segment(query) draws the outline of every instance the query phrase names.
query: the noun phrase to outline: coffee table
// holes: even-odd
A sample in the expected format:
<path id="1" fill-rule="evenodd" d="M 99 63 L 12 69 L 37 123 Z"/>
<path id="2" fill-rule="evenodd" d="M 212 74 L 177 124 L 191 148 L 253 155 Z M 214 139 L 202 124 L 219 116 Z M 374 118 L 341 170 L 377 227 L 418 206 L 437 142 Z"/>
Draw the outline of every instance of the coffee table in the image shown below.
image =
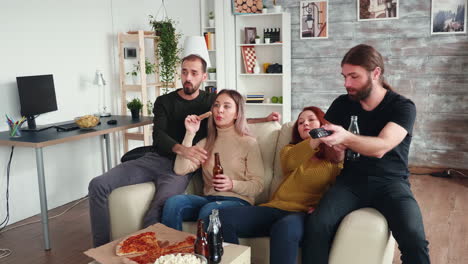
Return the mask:
<path id="1" fill-rule="evenodd" d="M 221 263 L 219 264 L 250 264 L 251 262 L 251 251 L 250 247 L 245 246 L 241 245 L 226 243 L 224 243 L 224 252 Z M 100 263 L 96 261 L 93 261 L 88 264 L 100 264 Z"/>

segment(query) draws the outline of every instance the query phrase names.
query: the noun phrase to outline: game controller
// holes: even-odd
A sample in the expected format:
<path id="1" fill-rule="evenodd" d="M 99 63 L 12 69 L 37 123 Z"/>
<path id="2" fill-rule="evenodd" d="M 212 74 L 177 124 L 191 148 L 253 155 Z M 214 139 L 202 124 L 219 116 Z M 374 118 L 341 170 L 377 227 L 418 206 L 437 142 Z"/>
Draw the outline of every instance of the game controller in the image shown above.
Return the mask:
<path id="1" fill-rule="evenodd" d="M 315 128 L 317 129 L 313 129 L 308 133 L 310 134 L 312 138 L 316 139 L 317 138 L 325 137 L 331 135 L 333 132 L 329 130 L 325 130 L 324 128 Z"/>

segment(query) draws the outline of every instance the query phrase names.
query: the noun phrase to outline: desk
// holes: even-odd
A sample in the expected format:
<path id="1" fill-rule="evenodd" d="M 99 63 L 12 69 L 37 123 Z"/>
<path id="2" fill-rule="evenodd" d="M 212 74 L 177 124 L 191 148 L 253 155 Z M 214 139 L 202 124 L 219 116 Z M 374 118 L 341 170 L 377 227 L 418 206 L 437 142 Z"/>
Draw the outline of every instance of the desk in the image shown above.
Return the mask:
<path id="1" fill-rule="evenodd" d="M 41 219 L 45 246 L 45 250 L 51 250 L 49 235 L 48 218 L 47 197 L 45 183 L 43 156 L 43 148 L 49 146 L 102 135 L 105 140 L 107 161 L 107 167 L 111 169 L 110 142 L 108 134 L 111 133 L 142 126 L 152 124 L 152 117 L 142 117 L 138 120 L 132 120 L 130 116 L 120 116 L 114 115 L 110 117 L 101 118 L 101 124 L 90 130 L 82 130 L 82 129 L 65 132 L 57 132 L 55 128 L 50 129 L 38 132 L 30 132 L 22 131 L 22 136 L 17 138 L 13 138 L 9 136 L 9 131 L 0 132 L 0 145 L 24 147 L 30 147 L 35 149 L 39 192 L 41 209 Z M 107 121 L 113 119 L 117 120 L 117 125 L 108 125 Z"/>

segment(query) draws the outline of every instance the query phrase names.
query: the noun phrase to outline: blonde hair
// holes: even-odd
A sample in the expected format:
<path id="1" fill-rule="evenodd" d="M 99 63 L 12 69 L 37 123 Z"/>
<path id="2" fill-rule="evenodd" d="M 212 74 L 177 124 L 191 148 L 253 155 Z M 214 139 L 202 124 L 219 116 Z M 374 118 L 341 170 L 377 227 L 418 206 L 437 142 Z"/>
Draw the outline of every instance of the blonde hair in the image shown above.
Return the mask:
<path id="1" fill-rule="evenodd" d="M 225 94 L 229 96 L 235 102 L 236 106 L 237 113 L 237 117 L 234 124 L 234 128 L 237 133 L 242 136 L 251 136 L 250 130 L 248 127 L 247 121 L 245 115 L 245 101 L 241 94 L 234 90 L 226 89 L 222 89 L 216 96 L 211 107 L 211 111 L 213 111 L 214 105 L 217 99 L 220 95 Z M 207 137 L 206 141 L 205 148 L 209 153 L 211 153 L 218 134 L 217 132 L 216 125 L 214 120 L 213 115 L 209 117 L 208 124 Z"/>

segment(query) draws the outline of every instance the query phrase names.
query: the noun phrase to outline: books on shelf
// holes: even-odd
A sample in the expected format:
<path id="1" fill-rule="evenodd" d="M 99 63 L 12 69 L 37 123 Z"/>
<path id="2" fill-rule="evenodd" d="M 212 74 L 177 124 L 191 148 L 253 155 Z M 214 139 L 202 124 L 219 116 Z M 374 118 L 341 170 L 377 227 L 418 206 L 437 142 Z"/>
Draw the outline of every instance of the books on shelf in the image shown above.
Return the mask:
<path id="1" fill-rule="evenodd" d="M 205 92 L 210 93 L 217 93 L 217 87 L 215 86 L 205 86 Z"/>
<path id="2" fill-rule="evenodd" d="M 214 50 L 216 49 L 215 38 L 215 33 L 213 32 L 204 32 L 204 36 L 208 51 L 209 50 Z"/>
<path id="3" fill-rule="evenodd" d="M 246 98 L 246 103 L 263 103 L 264 99 L 264 93 L 262 92 L 249 92 L 251 93 L 247 93 Z"/>

